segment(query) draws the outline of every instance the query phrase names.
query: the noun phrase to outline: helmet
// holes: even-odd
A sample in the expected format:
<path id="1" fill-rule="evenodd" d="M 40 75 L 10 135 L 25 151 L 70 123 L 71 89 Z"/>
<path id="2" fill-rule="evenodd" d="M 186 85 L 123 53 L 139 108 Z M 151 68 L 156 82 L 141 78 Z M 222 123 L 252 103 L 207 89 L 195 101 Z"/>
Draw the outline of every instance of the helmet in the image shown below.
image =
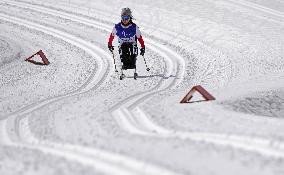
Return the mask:
<path id="1" fill-rule="evenodd" d="M 130 16 L 130 18 L 133 18 L 131 9 L 127 7 L 126 8 L 122 8 L 121 15 L 122 16 Z"/>

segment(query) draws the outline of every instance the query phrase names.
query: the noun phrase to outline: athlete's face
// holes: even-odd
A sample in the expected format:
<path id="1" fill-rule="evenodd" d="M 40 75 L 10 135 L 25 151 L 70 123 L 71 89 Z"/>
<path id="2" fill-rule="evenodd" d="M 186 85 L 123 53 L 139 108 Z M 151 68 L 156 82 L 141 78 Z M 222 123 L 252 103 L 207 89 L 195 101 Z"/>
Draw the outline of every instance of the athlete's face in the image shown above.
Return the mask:
<path id="1" fill-rule="evenodd" d="M 127 25 L 129 23 L 130 19 L 130 17 L 128 16 L 122 16 L 121 18 L 124 25 Z"/>

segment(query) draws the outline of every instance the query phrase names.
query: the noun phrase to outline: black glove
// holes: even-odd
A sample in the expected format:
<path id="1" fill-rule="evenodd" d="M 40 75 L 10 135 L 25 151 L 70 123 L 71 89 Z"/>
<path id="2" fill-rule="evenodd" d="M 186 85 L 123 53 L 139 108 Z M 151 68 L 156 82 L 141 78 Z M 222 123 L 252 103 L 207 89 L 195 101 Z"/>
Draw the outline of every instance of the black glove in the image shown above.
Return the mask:
<path id="1" fill-rule="evenodd" d="M 109 48 L 110 52 L 113 52 L 114 48 L 112 45 L 108 45 L 108 50 Z"/>
<path id="2" fill-rule="evenodd" d="M 145 48 L 141 48 L 140 51 L 140 55 L 144 56 L 145 52 Z"/>

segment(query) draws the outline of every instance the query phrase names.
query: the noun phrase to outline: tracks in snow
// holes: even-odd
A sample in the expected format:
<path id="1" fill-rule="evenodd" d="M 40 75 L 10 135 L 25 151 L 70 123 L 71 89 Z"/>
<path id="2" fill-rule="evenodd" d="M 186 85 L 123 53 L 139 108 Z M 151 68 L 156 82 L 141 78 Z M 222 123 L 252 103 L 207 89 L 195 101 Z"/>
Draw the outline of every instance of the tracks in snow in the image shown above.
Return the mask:
<path id="1" fill-rule="evenodd" d="M 113 106 L 110 110 L 112 114 L 116 119 L 120 126 L 130 133 L 137 134 L 148 135 L 152 135 L 152 129 L 147 130 L 141 121 L 136 119 L 144 119 L 139 117 L 133 109 L 153 95 L 173 88 L 181 82 L 183 78 L 185 70 L 185 64 L 183 58 L 172 51 L 161 45 L 150 40 L 146 40 L 149 48 L 161 55 L 166 59 L 166 63 L 167 67 L 165 74 L 164 72 L 164 77 L 154 88 L 149 90 L 149 91 L 133 95 Z"/>
<path id="2" fill-rule="evenodd" d="M 99 69 L 100 74 L 95 77 L 93 77 L 77 91 L 72 93 L 41 101 L 39 104 L 30 105 L 15 112 L 5 117 L 5 118 L 9 118 L 8 124 L 6 126 L 7 120 L 2 121 L 1 125 L 3 130 L 8 126 L 12 130 L 16 131 L 9 134 L 14 136 L 11 136 L 20 140 L 14 143 L 6 140 L 6 144 L 12 145 L 14 146 L 40 150 L 40 151 L 59 156 L 61 156 L 70 160 L 77 161 L 85 165 L 93 166 L 96 169 L 102 172 L 112 174 L 164 174 L 171 175 L 176 174 L 165 169 L 148 164 L 137 161 L 133 159 L 100 150 L 71 145 L 62 145 L 46 141 L 41 141 L 32 136 L 28 126 L 28 119 L 25 117 L 21 117 L 44 106 L 65 98 L 87 92 L 93 89 L 105 79 L 101 78 L 107 73 Z M 46 33 L 55 37 L 60 38 L 77 46 L 95 55 L 90 48 L 102 53 L 109 57 L 107 54 L 99 50 L 92 48 L 93 46 L 78 38 L 76 38 L 64 32 L 61 32 L 57 30 L 14 17 L 9 16 L 4 14 L 0 14 L 0 19 L 23 26 Z M 3 133 L 8 139 L 8 134 Z M 101 63 L 101 69 L 103 67 Z M 126 162 L 129 164 L 124 164 Z"/>
<path id="3" fill-rule="evenodd" d="M 172 131 L 164 128 L 153 123 L 139 107 L 139 104 L 153 94 L 172 88 L 179 83 L 178 78 L 173 78 L 169 75 L 173 74 L 179 77 L 183 75 L 184 68 L 182 58 L 175 53 L 168 50 L 163 46 L 151 40 L 146 40 L 152 50 L 157 52 L 165 58 L 167 63 L 167 69 L 165 73 L 166 80 L 160 81 L 156 87 L 146 92 L 136 94 L 124 100 L 111 108 L 112 114 L 114 115 L 121 127 L 131 133 L 148 136 L 170 138 L 174 138 L 189 139 L 197 141 L 202 141 L 219 145 L 231 146 L 237 148 L 249 151 L 257 152 L 263 155 L 284 158 L 284 143 L 255 137 L 240 136 L 236 135 L 218 134 L 194 132 L 186 132 Z M 90 20 L 79 16 L 75 18 L 65 13 L 59 13 L 60 17 L 67 17 L 72 20 L 108 31 L 112 28 L 106 24 Z M 53 10 L 49 11 L 49 9 L 42 7 L 41 11 L 46 11 L 50 13 L 56 12 Z"/>
<path id="4" fill-rule="evenodd" d="M 59 100 L 87 92 L 93 89 L 104 81 L 105 81 L 103 77 L 109 69 L 109 64 L 104 62 L 106 70 L 103 70 L 103 59 L 100 65 L 99 73 L 91 77 L 88 82 L 83 85 L 80 89 L 75 92 L 43 101 L 38 104 L 33 104 L 5 117 L 5 118 L 9 117 L 10 124 L 6 125 L 7 119 L 1 122 L 3 133 L 3 138 L 6 138 L 6 144 L 19 147 L 23 147 L 40 151 L 62 157 L 73 161 L 77 161 L 85 165 L 94 167 L 98 171 L 109 174 L 146 174 L 166 174 L 171 175 L 176 174 L 164 169 L 156 167 L 152 165 L 137 161 L 133 159 L 100 150 L 71 145 L 62 145 L 46 141 L 40 141 L 33 137 L 29 130 L 27 122 L 29 120 L 25 117 L 19 120 L 19 117 Z M 93 50 L 100 52 L 106 57 L 110 57 L 107 54 L 82 40 L 71 36 L 65 33 L 20 19 L 14 17 L 10 17 L 6 15 L 0 14 L 0 19 L 7 21 L 49 34 L 55 37 L 60 38 L 77 46 L 89 52 L 94 56 L 99 57 Z M 8 135 L 4 135 L 6 126 L 10 126 L 10 129 L 17 130 L 14 134 L 14 138 L 18 137 L 27 143 L 23 143 L 19 141 L 14 143 L 12 141 L 8 141 Z"/>
<path id="5" fill-rule="evenodd" d="M 229 0 L 231 3 L 241 5 L 258 11 L 273 15 L 274 16 L 279 17 L 283 19 L 284 17 L 284 13 L 267 7 L 265 7 L 261 5 L 254 3 L 242 0 L 235 1 L 231 0 Z"/>
<path id="6" fill-rule="evenodd" d="M 98 70 L 93 70 L 92 74 L 84 84 L 78 89 L 70 93 L 54 97 L 37 102 L 20 109 L 4 117 L 0 117 L 3 119 L 15 114 L 22 115 L 29 113 L 39 108 L 55 102 L 65 98 L 73 96 L 87 92 L 96 88 L 109 78 L 110 66 L 110 61 L 112 58 L 102 49 L 88 42 L 61 31 L 30 22 L 25 20 L 3 14 L 0 14 L 0 19 L 26 27 L 35 30 L 40 31 L 47 34 L 60 39 L 80 48 L 84 50 L 95 58 L 97 59 L 98 66 Z"/>
<path id="7" fill-rule="evenodd" d="M 176 85 L 182 80 L 183 72 L 183 62 L 179 58 L 174 52 L 163 50 L 164 46 L 160 45 L 154 41 L 148 40 L 146 41 L 152 45 L 150 46 L 153 51 L 158 52 L 167 60 L 167 69 L 165 73 L 166 79 L 161 80 L 156 87 L 152 89 L 147 92 L 140 93 L 133 96 L 122 101 L 122 105 L 116 105 L 112 108 L 112 112 L 118 120 L 122 127 L 128 131 L 133 133 L 157 137 L 163 137 L 167 138 L 172 137 L 177 137 L 183 139 L 191 139 L 197 141 L 203 141 L 220 145 L 228 145 L 233 147 L 240 148 L 246 150 L 258 152 L 264 155 L 279 157 L 284 157 L 284 152 L 283 154 L 284 147 L 281 142 L 275 142 L 268 140 L 250 137 L 241 136 L 237 136 L 222 134 L 201 133 L 189 132 L 176 132 L 168 130 L 157 125 L 150 121 L 149 119 L 138 106 L 142 101 L 146 100 L 149 96 L 167 89 L 172 88 Z M 74 21 L 82 23 L 86 25 L 90 25 L 101 29 L 109 31 L 111 27 L 103 23 L 96 22 L 79 16 L 74 18 L 68 15 L 67 13 L 59 12 L 61 14 L 55 14 L 63 17 L 67 17 Z M 40 12 L 48 12 L 52 13 L 53 10 L 51 10 L 44 8 L 45 10 Z M 170 75 L 177 75 L 180 79 L 172 77 Z M 32 5 L 27 5 L 30 6 L 39 7 Z"/>
<path id="8" fill-rule="evenodd" d="M 5 138 L 5 143 L 9 146 L 20 148 L 25 148 L 33 150 L 36 150 L 59 157 L 62 157 L 68 160 L 80 163 L 80 164 L 91 167 L 98 171 L 106 174 L 129 175 L 142 175 L 146 174 L 153 175 L 159 174 L 172 175 L 178 175 L 175 173 L 173 173 L 165 169 L 154 166 L 147 163 L 141 162 L 124 156 L 93 148 L 89 148 L 75 145 L 67 144 L 62 144 L 54 143 L 47 141 L 41 141 L 34 137 L 30 131 L 28 124 L 28 118 L 25 118 L 20 121 L 19 134 L 18 136 L 22 138 L 29 142 L 29 144 L 21 142 L 15 142 L 11 141 L 6 131 L 0 133 L 1 138 Z M 7 126 L 7 122 L 12 122 L 5 120 L 0 122 L 1 130 Z"/>
<path id="9" fill-rule="evenodd" d="M 173 87 L 178 84 L 182 81 L 184 75 L 185 67 L 183 58 L 174 52 L 170 50 L 164 46 L 155 42 L 155 41 L 149 39 L 145 39 L 148 44 L 149 42 L 148 48 L 156 52 L 160 55 L 165 58 L 166 62 L 167 68 L 165 72 L 164 77 L 154 88 L 146 92 L 142 92 L 134 95 L 130 97 L 119 103 L 119 104 L 124 103 L 126 107 L 126 101 L 132 101 L 131 106 L 138 105 L 142 100 L 146 99 L 155 93 L 161 92 L 168 89 Z M 63 12 L 60 12 L 43 7 L 39 7 L 34 5 L 30 5 L 25 3 L 18 3 L 12 2 L 11 4 L 22 7 L 34 9 L 37 11 L 46 13 L 52 15 L 54 15 L 80 23 L 97 28 L 108 31 L 112 31 L 112 26 L 81 17 Z M 123 108 L 118 106 L 120 105 L 115 105 L 111 110 L 113 114 L 118 114 L 120 113 Z M 121 118 L 123 115 L 117 115 L 116 119 L 117 118 Z M 117 122 L 120 123 L 120 121 Z"/>

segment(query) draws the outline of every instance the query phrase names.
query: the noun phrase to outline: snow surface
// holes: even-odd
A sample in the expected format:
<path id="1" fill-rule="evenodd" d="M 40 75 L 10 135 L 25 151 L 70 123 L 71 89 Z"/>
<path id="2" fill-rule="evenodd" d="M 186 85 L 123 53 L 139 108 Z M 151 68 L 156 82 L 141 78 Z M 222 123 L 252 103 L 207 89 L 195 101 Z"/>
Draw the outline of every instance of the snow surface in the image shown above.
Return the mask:
<path id="1" fill-rule="evenodd" d="M 7 175 L 46 175 L 82 174 L 143 175 L 179 175 L 183 174 L 206 175 L 244 175 L 284 175 L 284 169 L 284 26 L 284 0 L 202 0 L 146 0 L 142 1 L 132 0 L 3 0 L 0 3 L 0 147 L 0 175 Z M 107 48 L 107 40 L 114 24 L 119 22 L 121 7 L 131 7 L 136 22 L 140 28 L 145 39 L 146 49 L 145 59 L 152 70 L 147 73 L 143 58 L 139 56 L 137 62 L 139 78 L 134 80 L 132 70 L 126 70 L 127 79 L 119 80 L 119 74 L 114 71 L 113 59 Z M 215 101 L 185 104 L 178 103 L 194 85 L 201 85 L 216 97 Z M 42 49 L 51 63 L 47 66 L 36 65 L 23 61 L 28 57 Z M 116 65 L 120 68 L 117 47 L 115 47 Z"/>

